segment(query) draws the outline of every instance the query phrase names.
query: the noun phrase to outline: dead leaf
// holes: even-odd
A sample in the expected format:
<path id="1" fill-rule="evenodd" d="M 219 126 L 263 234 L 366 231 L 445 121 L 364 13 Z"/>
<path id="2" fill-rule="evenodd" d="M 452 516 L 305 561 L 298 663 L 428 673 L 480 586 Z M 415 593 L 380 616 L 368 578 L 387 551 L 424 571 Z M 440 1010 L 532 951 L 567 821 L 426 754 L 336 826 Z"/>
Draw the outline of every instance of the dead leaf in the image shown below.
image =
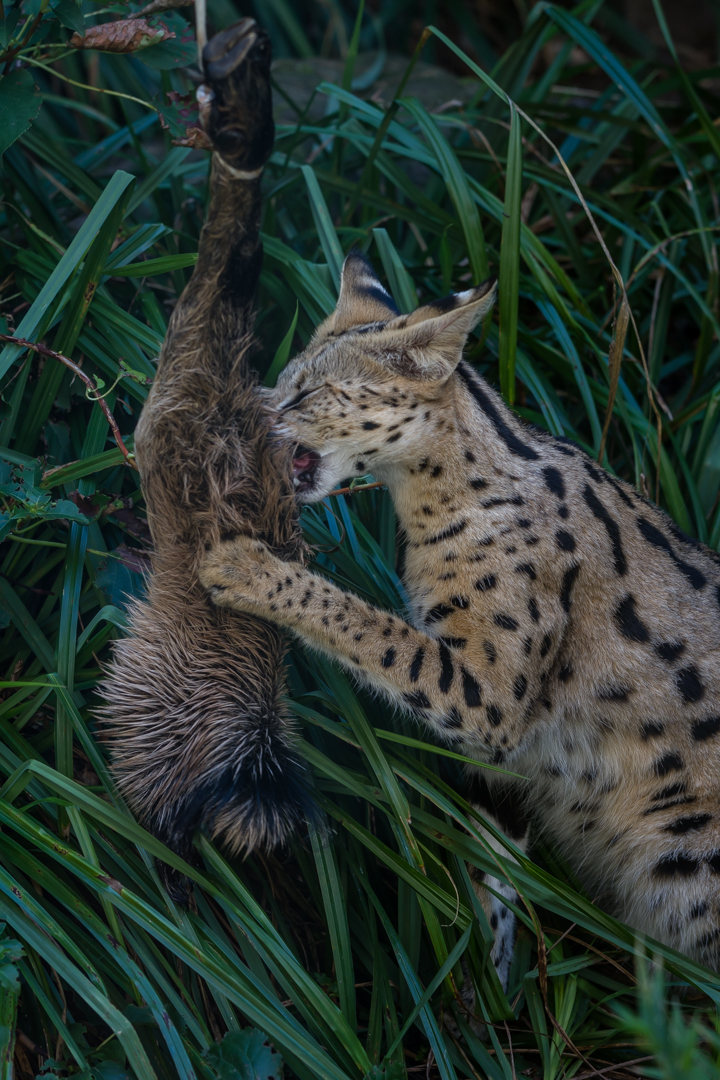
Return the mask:
<path id="1" fill-rule="evenodd" d="M 84 496 L 78 491 L 74 491 L 68 494 L 68 499 L 73 502 L 80 512 L 85 516 L 91 519 L 95 518 L 98 513 L 100 508 L 95 502 L 93 496 Z"/>
<path id="2" fill-rule="evenodd" d="M 146 520 L 138 517 L 133 511 L 132 506 L 112 509 L 109 516 L 118 521 L 124 526 L 131 535 L 145 542 L 150 543 L 152 539 L 149 527 Z"/>
<path id="3" fill-rule="evenodd" d="M 124 544 L 120 544 L 113 553 L 125 567 L 134 572 L 143 574 L 149 572 L 152 567 L 152 557 L 151 553 L 145 550 L 136 548 L 131 548 Z"/>
<path id="4" fill-rule="evenodd" d="M 172 140 L 173 145 L 189 147 L 193 149 L 212 150 L 213 146 L 212 142 L 203 130 L 198 127 L 188 127 L 186 130 L 186 137 Z"/>
<path id="5" fill-rule="evenodd" d="M 72 36 L 69 43 L 72 47 L 80 49 L 91 49 L 116 53 L 131 53 L 174 38 L 177 36 L 161 23 L 152 27 L 145 18 L 134 18 L 113 22 L 105 23 L 92 27 L 82 36 L 76 32 Z"/>

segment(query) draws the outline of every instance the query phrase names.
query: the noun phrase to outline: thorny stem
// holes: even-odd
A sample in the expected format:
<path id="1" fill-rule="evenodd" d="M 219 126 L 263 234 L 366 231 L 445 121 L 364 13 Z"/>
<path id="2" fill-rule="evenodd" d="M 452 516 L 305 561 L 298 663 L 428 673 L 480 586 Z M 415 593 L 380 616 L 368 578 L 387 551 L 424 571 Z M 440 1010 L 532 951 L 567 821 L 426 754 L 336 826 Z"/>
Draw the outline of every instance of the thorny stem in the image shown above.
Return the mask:
<path id="1" fill-rule="evenodd" d="M 68 368 L 85 383 L 86 387 L 90 390 L 105 416 L 111 428 L 115 441 L 127 464 L 138 472 L 138 467 L 123 441 L 118 425 L 106 401 L 98 395 L 98 389 L 94 382 L 80 367 L 67 357 L 55 351 L 44 345 L 32 342 L 26 339 L 0 333 L 0 340 L 26 348 L 45 357 L 55 359 Z"/>

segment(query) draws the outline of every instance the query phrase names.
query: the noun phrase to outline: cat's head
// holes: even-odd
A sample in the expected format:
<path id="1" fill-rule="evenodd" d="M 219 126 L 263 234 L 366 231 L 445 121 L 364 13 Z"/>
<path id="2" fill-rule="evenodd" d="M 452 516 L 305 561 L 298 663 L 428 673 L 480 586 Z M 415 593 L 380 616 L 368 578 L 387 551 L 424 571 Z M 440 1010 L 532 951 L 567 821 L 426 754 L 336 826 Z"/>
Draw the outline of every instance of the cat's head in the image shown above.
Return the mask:
<path id="1" fill-rule="evenodd" d="M 339 300 L 335 311 L 317 328 L 307 348 L 287 365 L 269 399 L 276 414 L 276 428 L 296 446 L 293 465 L 296 491 L 302 501 L 313 502 L 323 498 L 344 479 L 375 472 L 408 456 L 416 456 L 427 437 L 427 414 L 442 398 L 448 381 L 460 360 L 468 334 L 492 307 L 497 292 L 494 280 L 425 305 L 408 314 L 401 314 L 363 255 L 351 253 L 344 262 Z"/>

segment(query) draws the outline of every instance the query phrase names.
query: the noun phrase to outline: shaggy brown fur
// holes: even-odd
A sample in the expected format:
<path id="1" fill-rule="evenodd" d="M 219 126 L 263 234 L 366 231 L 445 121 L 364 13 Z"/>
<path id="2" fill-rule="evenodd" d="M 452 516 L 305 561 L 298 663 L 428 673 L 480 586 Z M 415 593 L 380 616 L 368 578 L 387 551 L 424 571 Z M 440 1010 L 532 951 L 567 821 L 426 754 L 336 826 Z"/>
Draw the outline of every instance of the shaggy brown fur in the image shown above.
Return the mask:
<path id="1" fill-rule="evenodd" d="M 202 551 L 221 538 L 241 534 L 261 537 L 280 558 L 302 558 L 303 551 L 293 494 L 288 453 L 272 435 L 246 360 L 252 323 L 252 299 L 263 259 L 259 235 L 260 179 L 239 179 L 232 170 L 261 171 L 273 145 L 268 39 L 249 18 L 213 38 L 204 49 L 205 85 L 199 92 L 204 125 L 214 145 L 210 205 L 195 271 L 173 314 L 154 383 L 136 430 L 136 446 L 155 552 L 147 599 L 130 609 L 132 636 L 117 643 L 105 687 L 105 725 L 112 745 L 114 774 L 122 792 L 141 821 L 180 854 L 187 855 L 195 829 L 203 825 L 233 852 L 278 843 L 306 815 L 306 798 L 286 712 L 281 704 L 283 643 L 282 632 L 261 619 L 213 609 L 197 580 Z"/>

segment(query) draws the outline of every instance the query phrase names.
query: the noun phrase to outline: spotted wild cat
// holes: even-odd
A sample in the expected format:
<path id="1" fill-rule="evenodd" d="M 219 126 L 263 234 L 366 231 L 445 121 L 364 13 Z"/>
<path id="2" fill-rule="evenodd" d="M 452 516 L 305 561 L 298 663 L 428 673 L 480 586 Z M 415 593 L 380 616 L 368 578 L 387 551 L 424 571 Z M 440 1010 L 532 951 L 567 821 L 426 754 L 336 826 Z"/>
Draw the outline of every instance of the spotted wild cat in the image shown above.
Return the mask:
<path id="1" fill-rule="evenodd" d="M 665 514 L 589 459 L 576 445 L 527 428 L 461 356 L 467 335 L 493 304 L 494 290 L 487 284 L 401 315 L 363 257 L 352 255 L 346 260 L 337 311 L 321 325 L 306 350 L 289 364 L 271 398 L 278 431 L 296 443 L 295 482 L 300 501 L 319 501 L 344 478 L 369 472 L 388 486 L 407 541 L 405 581 L 411 601 L 411 621 L 378 609 L 302 567 L 280 561 L 262 543 L 243 537 L 220 544 L 207 557 L 200 576 L 217 604 L 272 620 L 421 718 L 437 735 L 480 761 L 499 763 L 529 779 L 519 783 L 479 770 L 471 779 L 471 799 L 519 844 L 525 842 L 526 810 L 555 841 L 595 899 L 633 926 L 716 968 L 720 958 L 720 567 L 717 555 L 685 537 Z M 492 899 L 479 884 L 480 896 L 496 932 L 493 960 L 505 982 L 512 950 L 513 921 L 501 899 Z"/>

